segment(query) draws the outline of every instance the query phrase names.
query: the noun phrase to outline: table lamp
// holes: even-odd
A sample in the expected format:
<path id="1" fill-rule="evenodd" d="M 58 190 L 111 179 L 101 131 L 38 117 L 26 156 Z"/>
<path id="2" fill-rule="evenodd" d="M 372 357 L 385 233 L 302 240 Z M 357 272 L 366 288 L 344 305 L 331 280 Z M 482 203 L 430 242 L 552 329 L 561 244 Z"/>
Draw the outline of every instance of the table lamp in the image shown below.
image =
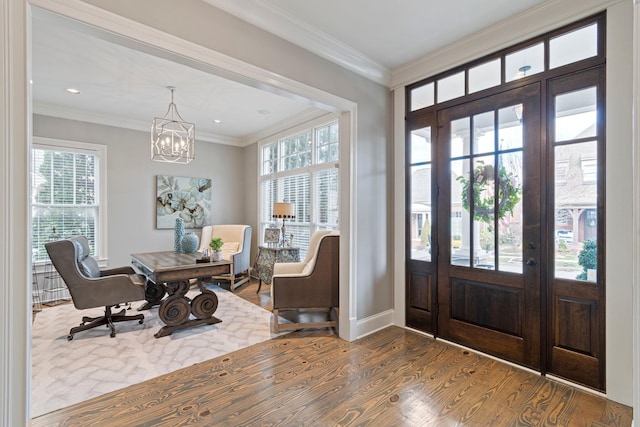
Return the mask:
<path id="1" fill-rule="evenodd" d="M 280 203 L 277 202 L 273 204 L 273 218 L 282 219 L 282 225 L 281 229 L 282 233 L 282 241 L 281 245 L 284 247 L 286 244 L 285 223 L 286 219 L 290 219 L 295 218 L 295 203 L 280 202 Z"/>

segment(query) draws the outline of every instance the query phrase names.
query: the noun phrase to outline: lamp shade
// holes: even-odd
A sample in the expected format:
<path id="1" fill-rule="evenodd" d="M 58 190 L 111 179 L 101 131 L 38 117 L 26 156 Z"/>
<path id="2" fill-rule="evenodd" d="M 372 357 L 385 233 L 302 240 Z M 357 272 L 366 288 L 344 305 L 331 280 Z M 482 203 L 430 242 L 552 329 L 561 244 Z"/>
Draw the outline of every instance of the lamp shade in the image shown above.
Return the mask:
<path id="1" fill-rule="evenodd" d="M 280 203 L 273 203 L 273 218 L 295 218 L 295 203 L 287 203 L 284 202 Z"/>

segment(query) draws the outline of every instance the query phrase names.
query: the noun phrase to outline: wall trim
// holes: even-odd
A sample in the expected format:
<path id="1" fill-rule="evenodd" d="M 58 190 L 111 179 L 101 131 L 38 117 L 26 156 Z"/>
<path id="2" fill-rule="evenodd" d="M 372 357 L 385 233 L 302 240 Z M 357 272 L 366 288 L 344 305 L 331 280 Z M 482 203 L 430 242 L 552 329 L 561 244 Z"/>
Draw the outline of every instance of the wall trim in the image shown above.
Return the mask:
<path id="1" fill-rule="evenodd" d="M 632 194 L 633 200 L 633 227 L 632 231 L 633 237 L 633 260 L 640 260 L 640 38 L 640 0 L 634 0 L 633 44 L 633 104 L 632 108 L 633 116 L 633 190 Z M 640 322 L 640 265 L 636 262 L 633 266 L 633 326 L 633 345 L 632 366 L 637 367 L 633 371 L 633 414 L 634 421 L 640 418 L 640 368 Z"/>
<path id="2" fill-rule="evenodd" d="M 405 175 L 406 171 L 405 158 L 405 134 L 406 130 L 404 117 L 405 111 L 405 88 L 399 88 L 392 91 L 393 101 L 393 145 L 393 175 L 393 181 L 394 207 L 392 223 L 394 236 L 393 245 L 394 249 L 393 254 L 394 310 L 395 314 L 394 324 L 401 327 L 406 326 L 406 283 L 405 222 Z"/>
<path id="3" fill-rule="evenodd" d="M 30 94 L 27 82 L 28 34 L 26 1 L 0 0 L 0 178 L 0 231 L 3 237 L 0 242 L 0 327 L 2 331 L 0 335 L 0 426 L 23 426 L 29 418 L 30 374 L 31 357 L 30 350 L 31 335 L 30 322 L 31 281 L 29 272 L 28 243 L 24 238 L 28 233 L 28 178 L 24 171 L 28 169 L 28 146 L 29 128 L 28 101 Z"/>
<path id="4" fill-rule="evenodd" d="M 356 321 L 356 339 L 362 338 L 386 328 L 390 326 L 394 326 L 393 320 L 394 318 L 394 309 L 388 310 L 363 319 Z"/>
<path id="5" fill-rule="evenodd" d="M 308 50 L 313 53 L 377 83 L 389 86 L 391 75 L 390 70 L 376 62 L 359 51 L 350 47 L 319 30 L 287 14 L 275 6 L 259 1 L 242 2 L 219 0 L 204 0 L 213 6 Z"/>

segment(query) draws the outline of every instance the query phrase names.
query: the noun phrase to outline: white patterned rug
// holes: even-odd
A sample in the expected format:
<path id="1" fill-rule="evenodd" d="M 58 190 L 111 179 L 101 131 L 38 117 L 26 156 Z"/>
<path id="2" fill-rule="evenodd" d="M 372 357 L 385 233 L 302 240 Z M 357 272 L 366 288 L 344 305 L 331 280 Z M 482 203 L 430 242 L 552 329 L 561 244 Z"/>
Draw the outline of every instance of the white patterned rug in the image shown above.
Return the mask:
<path id="1" fill-rule="evenodd" d="M 176 331 L 171 335 L 156 339 L 153 335 L 162 325 L 158 315 L 158 307 L 142 312 L 146 317 L 142 326 L 136 321 L 116 323 L 116 338 L 110 338 L 107 327 L 100 327 L 77 333 L 72 341 L 66 341 L 69 329 L 80 324 L 82 315 L 93 316 L 102 315 L 102 309 L 78 310 L 71 304 L 48 308 L 37 314 L 33 326 L 32 355 L 31 416 L 34 417 L 198 363 L 284 334 L 273 334 L 270 329 L 271 313 L 219 287 L 207 285 L 218 296 L 219 304 L 214 316 L 221 319 L 222 323 L 203 325 Z M 134 303 L 127 314 L 138 314 L 136 308 L 142 303 Z M 197 295 L 197 291 L 191 291 L 187 296 Z"/>

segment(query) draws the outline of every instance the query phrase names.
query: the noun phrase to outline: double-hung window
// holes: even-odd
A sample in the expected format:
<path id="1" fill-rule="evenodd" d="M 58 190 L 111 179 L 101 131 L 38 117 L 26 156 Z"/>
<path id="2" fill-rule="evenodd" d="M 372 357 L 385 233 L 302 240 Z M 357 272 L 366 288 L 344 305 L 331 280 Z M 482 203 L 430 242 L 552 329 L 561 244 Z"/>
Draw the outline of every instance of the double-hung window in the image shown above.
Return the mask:
<path id="1" fill-rule="evenodd" d="M 106 242 L 104 236 L 104 204 L 106 177 L 106 146 L 41 138 L 34 138 L 31 160 L 31 218 L 32 256 L 34 262 L 48 261 L 48 258 L 44 244 L 49 241 L 62 239 L 77 235 L 83 235 L 88 238 L 92 256 L 106 258 Z"/>
<path id="2" fill-rule="evenodd" d="M 288 202 L 295 204 L 295 218 L 286 220 L 286 241 L 289 242 L 293 234 L 292 246 L 300 247 L 302 257 L 306 254 L 310 236 L 314 230 L 338 229 L 339 207 L 339 127 L 337 119 L 325 120 L 301 128 L 294 133 L 283 134 L 260 144 L 259 197 L 259 213 L 261 229 L 259 235 L 261 242 L 264 235 L 264 229 L 268 227 L 280 227 L 282 222 L 272 218 L 274 202 Z"/>

